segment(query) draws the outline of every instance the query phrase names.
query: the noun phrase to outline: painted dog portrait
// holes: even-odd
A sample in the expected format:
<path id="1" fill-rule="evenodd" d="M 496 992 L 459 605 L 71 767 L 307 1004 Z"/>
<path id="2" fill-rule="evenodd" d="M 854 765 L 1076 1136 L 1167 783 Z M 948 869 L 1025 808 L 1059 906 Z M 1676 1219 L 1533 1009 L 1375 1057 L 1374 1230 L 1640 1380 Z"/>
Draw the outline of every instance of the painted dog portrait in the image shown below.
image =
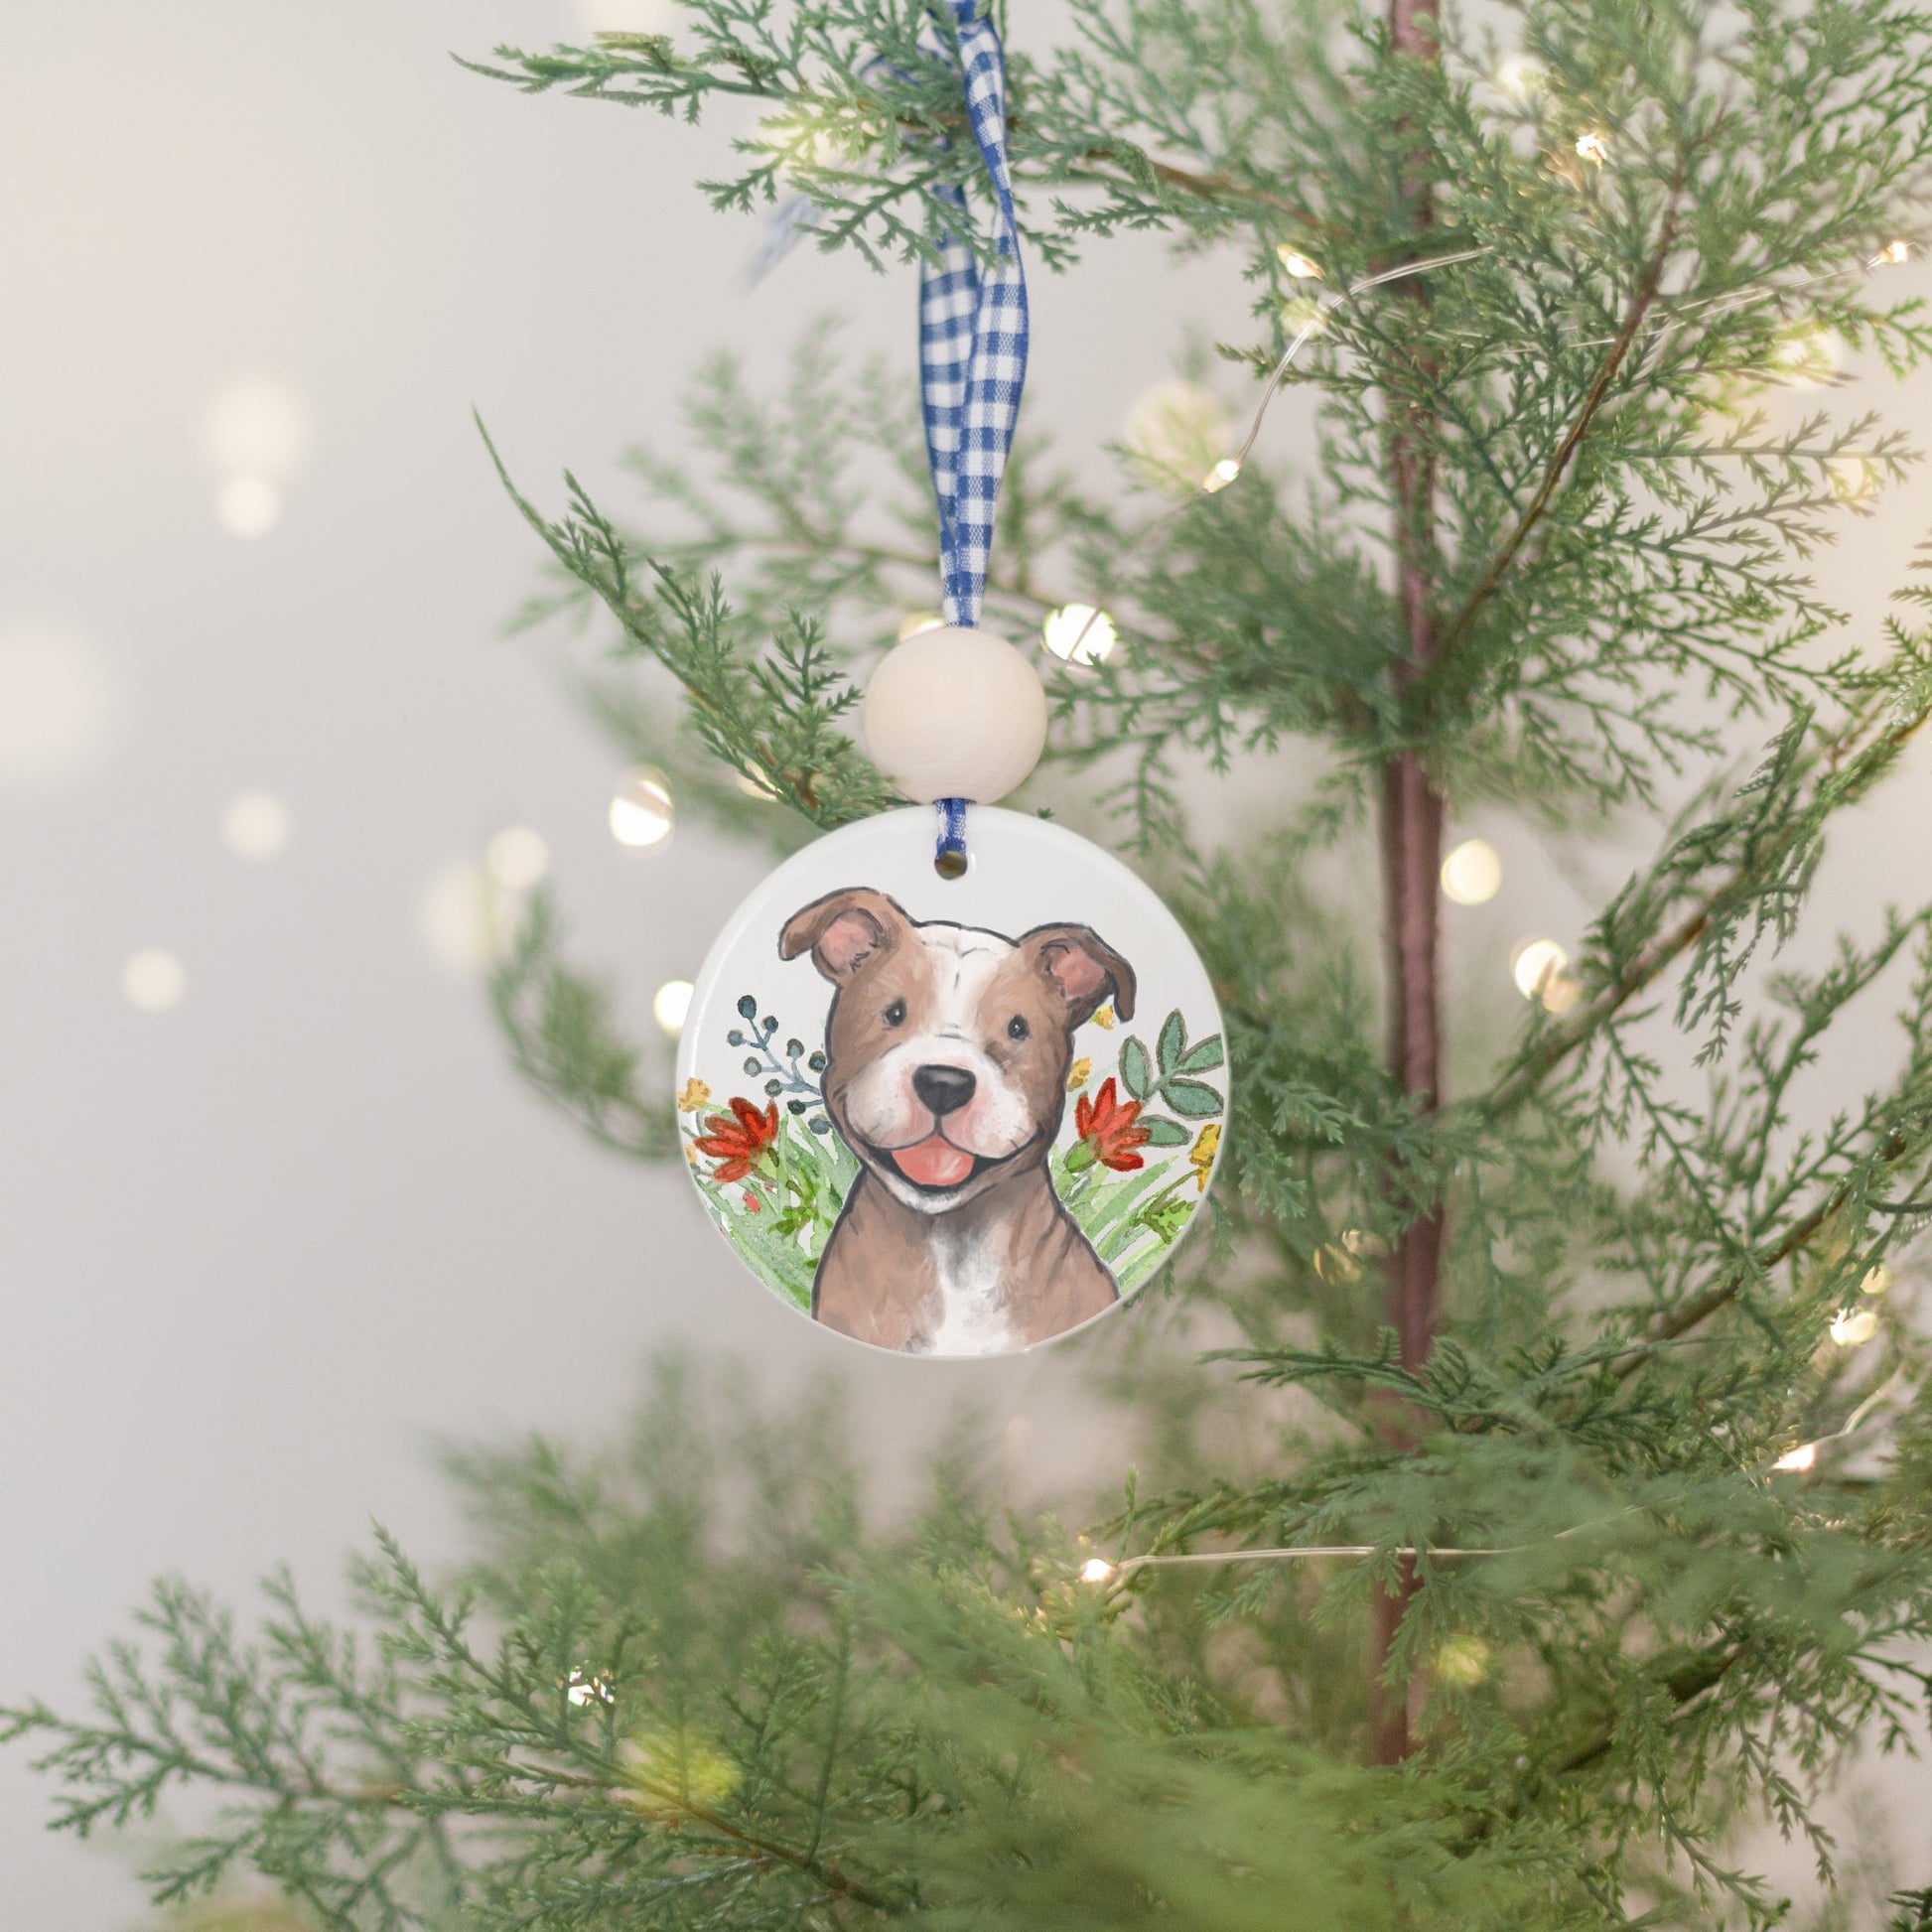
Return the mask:
<path id="1" fill-rule="evenodd" d="M 1120 1019 L 1132 1018 L 1137 985 L 1131 965 L 1083 924 L 1043 924 L 1016 937 L 945 921 L 916 921 L 887 894 L 855 887 L 818 897 L 786 920 L 778 944 L 782 960 L 808 954 L 834 990 L 826 1019 L 823 1100 L 833 1128 L 860 1166 L 814 1273 L 811 1314 L 829 1327 L 878 1346 L 921 1354 L 987 1354 L 1026 1346 L 1079 1325 L 1120 1299 L 1114 1277 L 1055 1193 L 1048 1163 L 1066 1102 L 1074 1033 L 1109 1000 Z"/>

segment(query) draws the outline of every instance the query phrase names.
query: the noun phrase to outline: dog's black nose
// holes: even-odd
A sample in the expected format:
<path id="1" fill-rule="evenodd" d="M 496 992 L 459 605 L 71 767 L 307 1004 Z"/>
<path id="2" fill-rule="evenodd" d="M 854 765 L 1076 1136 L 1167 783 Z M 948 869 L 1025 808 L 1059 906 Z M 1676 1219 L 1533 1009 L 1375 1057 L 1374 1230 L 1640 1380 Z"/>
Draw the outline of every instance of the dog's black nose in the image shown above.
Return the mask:
<path id="1" fill-rule="evenodd" d="M 916 1067 L 911 1077 L 912 1088 L 917 1097 L 936 1117 L 946 1115 L 966 1105 L 976 1090 L 976 1076 L 963 1068 L 937 1064 L 928 1064 Z"/>

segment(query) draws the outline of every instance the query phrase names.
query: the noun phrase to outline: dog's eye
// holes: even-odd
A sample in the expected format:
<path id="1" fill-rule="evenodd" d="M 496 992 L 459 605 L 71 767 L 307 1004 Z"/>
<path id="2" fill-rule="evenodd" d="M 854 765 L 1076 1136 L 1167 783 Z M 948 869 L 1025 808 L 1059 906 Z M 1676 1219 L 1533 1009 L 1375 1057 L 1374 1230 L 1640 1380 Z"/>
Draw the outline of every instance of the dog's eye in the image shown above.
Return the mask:
<path id="1" fill-rule="evenodd" d="M 896 1000 L 884 1011 L 883 1018 L 885 1024 L 891 1027 L 897 1027 L 904 1021 L 906 1011 L 904 999 Z"/>
<path id="2" fill-rule="evenodd" d="M 1010 1020 L 1007 1030 L 1008 1035 L 1016 1041 L 1024 1040 L 1030 1036 L 1030 1026 L 1024 1017 L 1016 1015 Z"/>

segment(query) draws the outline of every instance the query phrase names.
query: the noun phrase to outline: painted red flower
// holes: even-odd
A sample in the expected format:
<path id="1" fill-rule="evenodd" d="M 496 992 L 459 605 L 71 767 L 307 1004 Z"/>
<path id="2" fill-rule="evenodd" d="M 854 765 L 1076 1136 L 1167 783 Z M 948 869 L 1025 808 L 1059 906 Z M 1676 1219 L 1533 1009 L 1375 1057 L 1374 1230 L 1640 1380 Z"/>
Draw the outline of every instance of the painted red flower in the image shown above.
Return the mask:
<path id="1" fill-rule="evenodd" d="M 751 1101 L 736 1096 L 729 1100 L 730 1114 L 714 1113 L 704 1121 L 705 1132 L 693 1137 L 692 1146 L 700 1153 L 720 1162 L 711 1177 L 724 1184 L 743 1179 L 778 1137 L 778 1111 L 775 1101 L 760 1112 Z"/>
<path id="2" fill-rule="evenodd" d="M 1075 1127 L 1082 1141 L 1089 1146 L 1097 1162 L 1118 1173 L 1142 1169 L 1146 1165 L 1138 1150 L 1152 1137 L 1149 1127 L 1137 1124 L 1142 1109 L 1140 1101 L 1120 1101 L 1114 1076 L 1109 1076 L 1093 1096 L 1080 1095 L 1075 1102 Z"/>

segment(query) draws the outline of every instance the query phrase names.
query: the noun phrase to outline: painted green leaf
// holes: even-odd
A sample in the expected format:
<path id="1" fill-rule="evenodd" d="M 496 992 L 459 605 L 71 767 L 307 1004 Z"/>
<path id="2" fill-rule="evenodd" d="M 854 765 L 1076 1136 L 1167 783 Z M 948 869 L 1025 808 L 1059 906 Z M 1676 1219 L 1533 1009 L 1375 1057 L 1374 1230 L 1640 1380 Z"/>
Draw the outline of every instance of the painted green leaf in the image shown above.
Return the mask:
<path id="1" fill-rule="evenodd" d="M 1099 1191 L 1071 1210 L 1083 1231 L 1098 1244 L 1104 1232 L 1122 1219 L 1136 1203 L 1163 1184 L 1172 1168 L 1173 1163 L 1155 1163 L 1118 1180 L 1109 1180 Z"/>
<path id="2" fill-rule="evenodd" d="M 1222 1036 L 1217 1034 L 1197 1042 L 1176 1061 L 1173 1070 L 1189 1074 L 1205 1072 L 1221 1067 L 1225 1058 Z"/>
<path id="3" fill-rule="evenodd" d="M 1199 1119 L 1218 1115 L 1222 1108 L 1221 1097 L 1212 1087 L 1201 1081 L 1176 1076 L 1163 1083 L 1161 1097 L 1176 1114 L 1189 1119 Z"/>
<path id="4" fill-rule="evenodd" d="M 1151 1270 L 1146 1262 L 1137 1268 L 1118 1266 L 1138 1249 L 1151 1245 L 1156 1260 L 1172 1242 L 1194 1211 L 1195 1201 L 1184 1195 L 1158 1202 L 1150 1202 L 1097 1245 L 1101 1259 L 1115 1269 L 1117 1282 L 1124 1287 L 1130 1275 L 1137 1280 Z"/>
<path id="5" fill-rule="evenodd" d="M 1130 1036 L 1123 1043 L 1120 1054 L 1119 1069 L 1122 1083 L 1131 1097 L 1142 1100 L 1148 1099 L 1152 1085 L 1152 1072 L 1146 1050 L 1137 1037 Z"/>
<path id="6" fill-rule="evenodd" d="M 1157 1043 L 1157 1063 L 1164 1076 L 1178 1069 L 1178 1060 L 1185 1046 L 1185 1029 L 1180 1011 L 1176 1008 L 1171 1012 L 1162 1026 Z"/>
<path id="7" fill-rule="evenodd" d="M 1187 1145 L 1191 1138 L 1189 1130 L 1177 1122 L 1157 1116 L 1151 1117 L 1144 1116 L 1139 1124 L 1148 1129 L 1148 1147 L 1169 1148 Z"/>
<path id="8" fill-rule="evenodd" d="M 1192 1204 L 1177 1197 L 1169 1197 L 1147 1206 L 1138 1217 L 1141 1223 L 1157 1235 L 1164 1245 L 1171 1245 L 1187 1220 Z"/>

